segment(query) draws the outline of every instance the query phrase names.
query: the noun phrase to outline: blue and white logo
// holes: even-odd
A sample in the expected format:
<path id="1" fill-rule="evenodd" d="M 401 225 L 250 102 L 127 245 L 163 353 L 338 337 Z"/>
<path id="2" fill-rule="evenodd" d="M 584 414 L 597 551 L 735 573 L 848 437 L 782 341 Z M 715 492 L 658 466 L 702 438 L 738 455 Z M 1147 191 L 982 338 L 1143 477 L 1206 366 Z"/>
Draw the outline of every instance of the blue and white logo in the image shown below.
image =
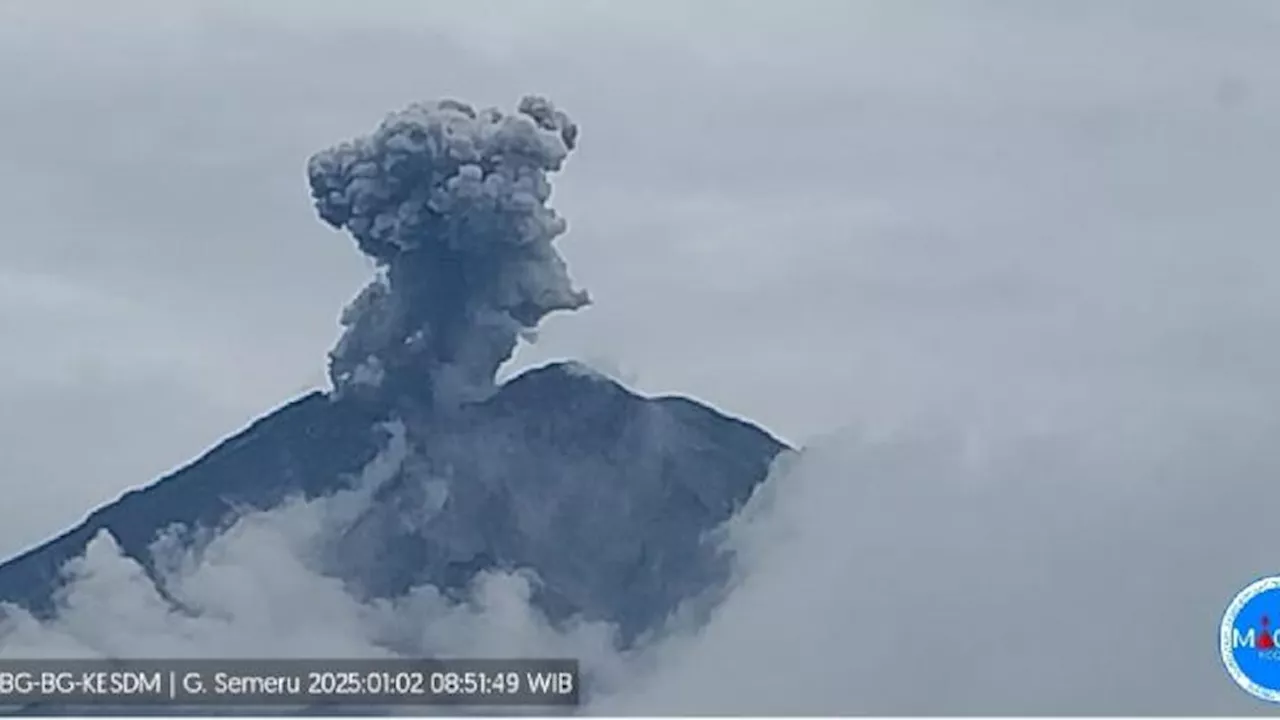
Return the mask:
<path id="1" fill-rule="evenodd" d="M 1238 685 L 1253 696 L 1266 701 L 1280 703 L 1280 576 L 1272 576 L 1256 581 L 1237 594 L 1224 613 L 1220 631 L 1220 652 L 1227 671 Z"/>

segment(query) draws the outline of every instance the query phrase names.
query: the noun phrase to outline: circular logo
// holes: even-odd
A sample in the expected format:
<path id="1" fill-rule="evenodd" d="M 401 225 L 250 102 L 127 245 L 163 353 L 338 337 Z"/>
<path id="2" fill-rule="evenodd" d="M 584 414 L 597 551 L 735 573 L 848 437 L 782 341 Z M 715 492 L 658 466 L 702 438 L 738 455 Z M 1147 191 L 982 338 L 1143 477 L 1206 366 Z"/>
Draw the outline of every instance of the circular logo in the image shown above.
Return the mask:
<path id="1" fill-rule="evenodd" d="M 1240 687 L 1255 697 L 1266 701 L 1280 703 L 1280 575 L 1258 580 L 1239 592 L 1226 609 L 1220 626 L 1220 651 L 1222 660 L 1229 674 Z"/>

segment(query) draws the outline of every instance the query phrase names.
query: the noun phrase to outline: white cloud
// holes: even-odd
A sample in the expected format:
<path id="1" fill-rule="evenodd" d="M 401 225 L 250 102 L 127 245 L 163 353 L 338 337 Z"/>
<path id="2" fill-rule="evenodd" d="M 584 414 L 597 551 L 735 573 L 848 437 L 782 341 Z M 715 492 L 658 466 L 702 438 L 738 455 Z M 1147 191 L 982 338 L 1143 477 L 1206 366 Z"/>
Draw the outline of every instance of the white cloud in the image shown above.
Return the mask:
<path id="1" fill-rule="evenodd" d="M 339 580 L 322 572 L 322 553 L 335 534 L 344 531 L 375 490 L 404 460 L 403 429 L 392 428 L 391 438 L 352 489 L 312 501 L 293 500 L 271 511 L 247 513 L 220 534 L 174 528 L 153 545 L 161 584 L 157 585 L 136 561 L 124 555 L 105 530 L 92 539 L 85 552 L 62 568 L 66 583 L 58 594 L 58 610 L 51 619 L 39 620 L 11 605 L 0 623 L 0 656 L 12 658 L 49 657 L 386 657 L 395 655 L 457 657 L 580 657 L 605 674 L 615 674 L 621 658 L 613 654 L 611 627 L 579 621 L 556 629 L 529 601 L 534 577 L 524 572 L 478 575 L 464 600 L 446 597 L 430 586 L 422 586 L 395 600 L 358 601 Z"/>
<path id="2" fill-rule="evenodd" d="M 1266 448 L 1279 423 L 1243 413 L 1169 403 L 1114 416 L 1102 411 L 1035 431 L 1011 416 L 982 428 L 939 421 L 881 434 L 843 433 L 827 438 L 778 471 L 731 530 L 744 562 L 738 585 L 707 628 L 659 648 L 659 670 L 603 705 L 604 712 L 701 714 L 1055 714 L 1246 714 L 1268 710 L 1233 686 L 1218 660 L 1214 634 L 1229 597 L 1257 576 L 1277 572 L 1264 501 L 1280 463 Z"/>

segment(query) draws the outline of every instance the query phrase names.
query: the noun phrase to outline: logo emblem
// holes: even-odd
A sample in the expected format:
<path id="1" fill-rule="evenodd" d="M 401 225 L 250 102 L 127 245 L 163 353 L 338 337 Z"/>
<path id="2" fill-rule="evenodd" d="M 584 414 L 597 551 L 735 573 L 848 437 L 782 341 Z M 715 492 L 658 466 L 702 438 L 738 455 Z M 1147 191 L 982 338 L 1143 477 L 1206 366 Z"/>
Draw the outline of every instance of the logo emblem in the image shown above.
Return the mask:
<path id="1" fill-rule="evenodd" d="M 1269 702 L 1280 703 L 1280 575 L 1256 581 L 1237 594 L 1224 613 L 1220 630 L 1220 648 L 1221 658 L 1229 674 L 1240 687 L 1253 696 Z"/>

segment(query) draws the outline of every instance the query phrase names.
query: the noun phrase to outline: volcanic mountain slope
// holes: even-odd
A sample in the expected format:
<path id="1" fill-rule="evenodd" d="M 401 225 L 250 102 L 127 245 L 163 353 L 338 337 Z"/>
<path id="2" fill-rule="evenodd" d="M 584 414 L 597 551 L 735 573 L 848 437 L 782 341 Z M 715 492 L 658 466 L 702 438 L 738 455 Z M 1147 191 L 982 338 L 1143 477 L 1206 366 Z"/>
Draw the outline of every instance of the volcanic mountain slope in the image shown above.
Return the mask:
<path id="1" fill-rule="evenodd" d="M 345 580 L 354 594 L 388 598 L 423 583 L 460 591 L 482 569 L 532 569 L 540 579 L 538 602 L 553 618 L 576 614 L 617 623 L 627 638 L 655 626 L 682 601 L 712 587 L 718 574 L 714 551 L 699 539 L 744 502 L 784 445 L 759 429 L 682 397 L 642 398 L 609 379 L 568 362 L 529 370 L 505 384 L 489 399 L 441 418 L 424 417 L 401 423 L 404 451 L 326 556 L 326 571 Z M 275 411 L 181 470 L 98 510 L 75 529 L 0 566 L 0 598 L 46 615 L 55 612 L 60 568 L 103 529 L 113 536 L 123 552 L 154 572 L 149 546 L 170 526 L 219 528 L 250 509 L 269 509 L 292 496 L 321 497 L 353 486 L 390 438 L 384 422 L 365 405 L 314 392 Z"/>
<path id="2" fill-rule="evenodd" d="M 703 537 L 741 506 L 785 446 L 757 428 L 683 398 L 645 398 L 575 363 L 549 364 L 498 386 L 494 375 L 524 337 L 550 312 L 579 309 L 591 300 L 573 286 L 554 242 L 567 225 L 550 207 L 550 174 L 559 170 L 580 139 L 577 126 L 545 99 L 526 96 L 512 114 L 449 100 L 415 105 L 389 116 L 371 133 L 314 155 L 306 168 L 318 216 L 331 227 L 348 232 L 379 273 L 342 314 L 344 334 L 328 358 L 332 391 L 311 393 L 275 411 L 181 471 L 102 508 L 70 532 L 0 566 L 0 598 L 45 617 L 58 614 L 64 566 L 106 531 L 124 555 L 137 561 L 165 600 L 179 606 L 151 549 L 161 535 L 192 548 L 253 510 L 265 511 L 293 500 L 344 498 L 314 553 L 315 568 L 361 600 L 399 597 L 424 584 L 444 593 L 460 592 L 484 570 L 531 571 L 537 575 L 532 601 L 552 619 L 574 616 L 615 623 L 625 643 L 656 627 L 683 601 L 715 591 L 726 565 Z"/>

